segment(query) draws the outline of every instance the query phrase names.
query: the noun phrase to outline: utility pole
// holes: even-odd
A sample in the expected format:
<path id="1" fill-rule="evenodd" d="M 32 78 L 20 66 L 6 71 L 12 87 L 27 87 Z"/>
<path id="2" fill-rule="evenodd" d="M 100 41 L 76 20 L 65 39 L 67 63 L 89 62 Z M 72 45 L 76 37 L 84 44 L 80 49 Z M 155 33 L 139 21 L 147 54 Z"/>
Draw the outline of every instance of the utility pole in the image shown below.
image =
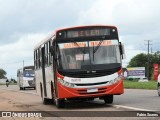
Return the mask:
<path id="1" fill-rule="evenodd" d="M 151 55 L 153 53 L 152 46 L 151 48 Z"/>
<path id="2" fill-rule="evenodd" d="M 24 59 L 23 61 L 23 68 L 24 66 Z"/>
<path id="3" fill-rule="evenodd" d="M 149 46 L 153 44 L 150 44 L 151 40 L 144 40 L 147 41 L 147 44 L 144 45 L 148 45 L 148 59 L 147 72 L 147 77 L 149 80 L 150 75 L 149 77 L 149 68 L 150 64 L 149 51 Z"/>

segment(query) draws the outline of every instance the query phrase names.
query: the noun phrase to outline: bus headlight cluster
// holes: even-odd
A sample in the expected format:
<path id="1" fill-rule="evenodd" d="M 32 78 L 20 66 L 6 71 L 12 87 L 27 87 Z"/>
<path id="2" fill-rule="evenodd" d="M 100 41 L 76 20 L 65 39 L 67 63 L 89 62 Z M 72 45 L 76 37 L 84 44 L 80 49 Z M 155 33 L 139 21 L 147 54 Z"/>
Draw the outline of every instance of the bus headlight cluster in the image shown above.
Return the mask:
<path id="1" fill-rule="evenodd" d="M 110 86 L 111 85 L 114 84 L 120 81 L 123 77 L 123 75 L 119 75 L 118 77 L 113 80 L 112 80 L 108 82 Z"/>
<path id="2" fill-rule="evenodd" d="M 59 82 L 64 86 L 73 88 L 74 86 L 74 84 L 67 82 L 61 79 L 58 79 Z"/>

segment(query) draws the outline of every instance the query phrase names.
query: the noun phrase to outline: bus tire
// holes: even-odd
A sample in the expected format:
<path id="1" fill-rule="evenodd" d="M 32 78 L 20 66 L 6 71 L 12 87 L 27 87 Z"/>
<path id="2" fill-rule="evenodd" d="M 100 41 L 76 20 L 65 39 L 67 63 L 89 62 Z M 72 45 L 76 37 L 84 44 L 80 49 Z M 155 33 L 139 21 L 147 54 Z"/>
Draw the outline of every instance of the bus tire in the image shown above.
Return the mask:
<path id="1" fill-rule="evenodd" d="M 22 87 L 20 87 L 20 90 L 22 90 Z"/>
<path id="2" fill-rule="evenodd" d="M 53 86 L 53 82 L 51 80 L 51 93 L 52 99 L 51 103 L 54 104 L 55 103 L 54 100 L 54 93 Z"/>
<path id="3" fill-rule="evenodd" d="M 113 103 L 113 95 L 105 95 L 107 96 L 104 96 L 104 99 L 103 97 L 105 104 L 109 104 Z"/>
<path id="4" fill-rule="evenodd" d="M 44 98 L 43 94 L 43 90 L 42 85 L 41 83 L 40 88 L 41 93 L 42 103 L 45 105 L 49 104 L 50 100 L 46 98 Z"/>
<path id="5" fill-rule="evenodd" d="M 56 99 L 55 102 L 57 108 L 64 108 L 65 106 L 65 100 L 63 99 Z"/>
<path id="6" fill-rule="evenodd" d="M 158 82 L 157 88 L 158 94 L 160 97 L 160 84 Z"/>
<path id="7" fill-rule="evenodd" d="M 46 98 L 42 98 L 42 101 L 44 105 L 46 105 L 50 103 L 50 100 Z"/>

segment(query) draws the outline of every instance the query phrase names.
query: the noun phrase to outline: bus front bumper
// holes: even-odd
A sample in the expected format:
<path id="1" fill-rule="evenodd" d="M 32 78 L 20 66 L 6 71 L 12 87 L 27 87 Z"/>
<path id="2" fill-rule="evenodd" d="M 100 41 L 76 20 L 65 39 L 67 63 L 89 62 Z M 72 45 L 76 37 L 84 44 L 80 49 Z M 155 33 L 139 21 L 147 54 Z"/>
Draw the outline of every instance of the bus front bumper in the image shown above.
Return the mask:
<path id="1" fill-rule="evenodd" d="M 58 98 L 62 99 L 67 98 L 83 98 L 96 97 L 94 98 L 103 96 L 108 95 L 119 95 L 124 93 L 123 80 L 120 80 L 120 81 L 112 85 L 108 86 L 99 87 L 93 88 L 93 90 L 95 89 L 98 91 L 91 91 L 90 93 L 89 89 L 85 88 L 72 88 L 66 87 L 59 83 L 58 84 Z"/>

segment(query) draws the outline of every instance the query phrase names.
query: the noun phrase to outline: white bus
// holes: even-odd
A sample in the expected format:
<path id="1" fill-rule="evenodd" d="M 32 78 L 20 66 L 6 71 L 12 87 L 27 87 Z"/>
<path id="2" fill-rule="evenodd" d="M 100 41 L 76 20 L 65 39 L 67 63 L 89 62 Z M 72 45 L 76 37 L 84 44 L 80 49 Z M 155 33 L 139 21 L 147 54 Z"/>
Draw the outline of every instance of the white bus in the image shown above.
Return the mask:
<path id="1" fill-rule="evenodd" d="M 124 79 L 122 72 L 122 60 L 124 57 L 124 48 L 119 40 L 117 28 L 113 26 L 93 25 L 95 26 L 81 26 L 61 29 L 57 30 L 41 42 L 35 46 L 34 51 L 34 59 L 35 73 L 36 89 L 38 94 L 41 95 L 43 103 L 45 104 L 51 100 L 53 100 L 58 108 L 62 108 L 65 107 L 65 101 L 72 100 L 93 100 L 94 98 L 98 98 L 102 99 L 106 103 L 113 103 L 113 95 L 119 95 L 124 93 L 123 81 Z"/>
<path id="2" fill-rule="evenodd" d="M 34 71 L 34 66 L 26 66 L 20 69 L 18 69 L 17 74 L 17 80 L 20 90 L 25 90 L 25 88 L 34 88 L 35 90 L 35 86 Z"/>

